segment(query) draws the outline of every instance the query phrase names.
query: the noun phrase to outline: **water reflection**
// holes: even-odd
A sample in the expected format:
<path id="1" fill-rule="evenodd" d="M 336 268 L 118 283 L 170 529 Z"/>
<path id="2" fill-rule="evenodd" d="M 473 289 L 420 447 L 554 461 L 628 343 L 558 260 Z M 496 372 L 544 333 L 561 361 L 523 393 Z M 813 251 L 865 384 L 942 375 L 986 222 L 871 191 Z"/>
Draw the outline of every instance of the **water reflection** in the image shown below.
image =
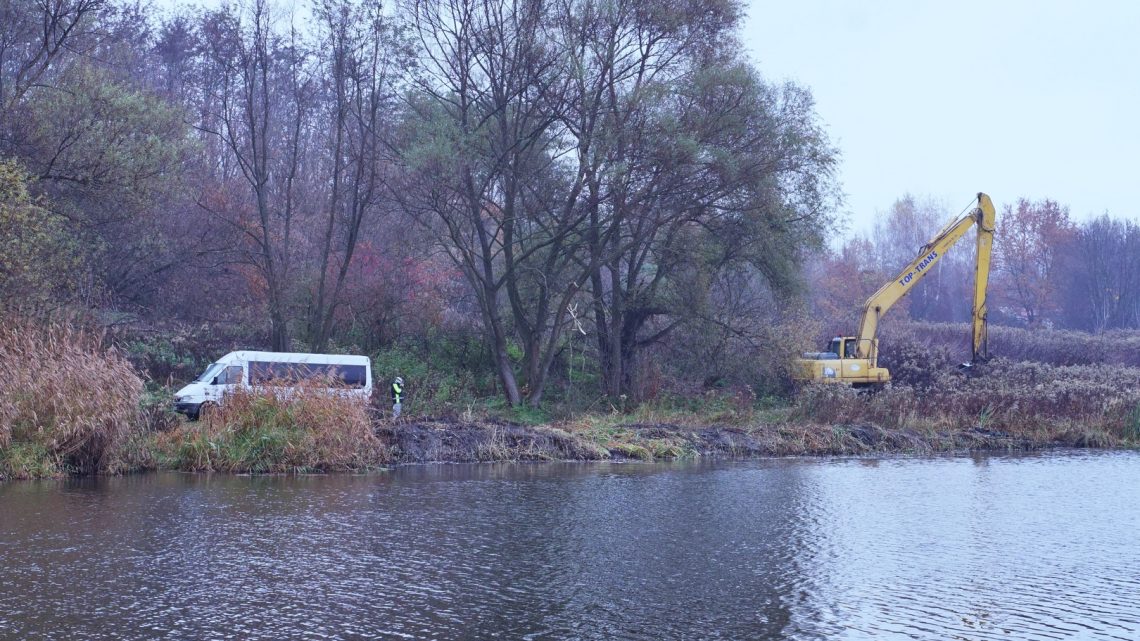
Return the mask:
<path id="1" fill-rule="evenodd" d="M 1131 543 L 1140 527 L 1140 513 L 1126 491 L 1140 483 L 1140 456 L 1120 453 L 913 460 L 782 460 L 742 463 L 427 466 L 359 476 L 255 477 L 159 474 L 113 479 L 0 485 L 0 638 L 472 638 L 586 639 L 1133 638 L 1140 636 L 1135 604 L 1140 598 L 1140 554 Z"/>

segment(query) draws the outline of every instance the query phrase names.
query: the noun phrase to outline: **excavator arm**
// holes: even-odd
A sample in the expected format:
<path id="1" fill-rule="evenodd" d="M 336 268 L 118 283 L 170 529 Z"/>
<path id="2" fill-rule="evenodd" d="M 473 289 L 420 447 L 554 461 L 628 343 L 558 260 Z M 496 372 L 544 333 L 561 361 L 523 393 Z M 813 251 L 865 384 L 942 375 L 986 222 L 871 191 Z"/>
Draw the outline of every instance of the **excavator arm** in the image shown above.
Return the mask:
<path id="1" fill-rule="evenodd" d="M 824 352 L 807 353 L 796 362 L 794 377 L 799 380 L 813 380 L 848 383 L 858 386 L 879 386 L 890 380 L 889 371 L 878 366 L 878 342 L 876 338 L 880 319 L 917 283 L 929 273 L 951 247 L 961 239 L 973 226 L 977 225 L 977 247 L 972 318 L 972 363 L 987 360 L 987 318 L 986 295 L 990 266 L 996 212 L 989 197 L 980 192 L 977 196 L 977 205 L 945 227 L 919 250 L 918 256 L 893 279 L 885 284 L 866 301 L 856 336 L 836 336 Z"/>
<path id="2" fill-rule="evenodd" d="M 995 220 L 995 211 L 988 194 L 978 193 L 976 207 L 950 223 L 921 248 L 917 257 L 892 280 L 885 284 L 867 300 L 857 334 L 858 357 L 876 360 L 877 354 L 873 354 L 878 326 L 882 316 L 932 270 L 950 248 L 962 238 L 972 226 L 977 225 L 977 250 L 972 318 L 973 327 L 972 361 L 988 359 L 986 344 L 986 293 L 991 261 L 993 235 Z"/>
<path id="3" fill-rule="evenodd" d="M 986 194 L 978 193 L 978 208 L 976 212 L 978 229 L 976 244 L 976 255 L 974 293 L 972 312 L 972 362 L 989 361 L 988 344 L 988 326 L 987 289 L 990 270 L 995 223 L 995 211 L 992 203 Z"/>

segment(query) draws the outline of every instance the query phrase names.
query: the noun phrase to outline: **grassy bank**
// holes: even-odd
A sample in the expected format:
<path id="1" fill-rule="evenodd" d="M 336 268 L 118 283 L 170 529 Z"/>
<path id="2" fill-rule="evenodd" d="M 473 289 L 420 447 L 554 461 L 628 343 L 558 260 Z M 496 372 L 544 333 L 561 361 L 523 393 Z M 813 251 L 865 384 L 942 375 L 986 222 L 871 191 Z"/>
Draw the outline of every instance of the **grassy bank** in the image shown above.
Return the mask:
<path id="1" fill-rule="evenodd" d="M 828 390 L 813 394 L 813 402 L 853 408 L 851 416 L 841 417 L 842 411 L 809 406 L 806 401 L 761 412 L 749 420 L 717 421 L 715 415 L 663 413 L 643 410 L 628 414 L 593 414 L 549 424 L 525 424 L 493 418 L 464 419 L 455 417 L 415 418 L 396 423 L 375 418 L 363 423 L 356 419 L 316 428 L 305 410 L 276 407 L 265 398 L 251 401 L 251 421 L 231 409 L 196 423 L 182 422 L 167 432 L 145 432 L 134 439 L 134 464 L 96 469 L 100 474 L 149 469 L 244 473 L 302 473 L 370 470 L 390 465 L 438 462 L 597 460 L 657 461 L 703 457 L 738 458 L 796 455 L 909 455 L 977 451 L 1022 451 L 1058 447 L 1137 447 L 1137 436 L 1101 424 L 1061 419 L 1011 429 L 995 414 L 970 421 L 943 414 L 920 414 L 900 408 L 913 402 L 910 396 L 899 392 L 884 393 L 884 399 L 849 398 L 844 390 Z M 83 472 L 77 468 L 42 464 L 56 459 L 45 449 L 17 448 L 9 450 L 26 459 L 19 473 L 5 475 L 11 478 L 49 477 Z"/>
<path id="2" fill-rule="evenodd" d="M 197 422 L 179 422 L 171 431 L 154 433 L 149 440 L 159 467 L 188 471 L 214 471 L 244 473 L 319 472 L 365 469 L 384 463 L 385 458 L 364 405 L 317 389 L 303 389 L 283 400 L 268 394 L 240 392 L 232 395 L 222 407 L 207 413 Z"/>
<path id="3" fill-rule="evenodd" d="M 500 412 L 387 420 L 380 411 L 366 416 L 359 406 L 340 407 L 318 398 L 282 402 L 262 397 L 241 397 L 216 416 L 151 437 L 160 467 L 192 471 L 268 472 L 358 470 L 390 465 L 438 462 L 593 460 L 657 461 L 703 457 L 736 458 L 795 455 L 913 455 L 975 451 L 1022 451 L 1058 447 L 1136 447 L 1140 442 L 1140 414 L 1134 392 L 1113 385 L 1115 370 L 1029 367 L 998 361 L 982 375 L 946 379 L 953 387 L 922 390 L 902 385 L 871 395 L 836 386 L 810 387 L 789 402 L 759 408 L 711 393 L 695 404 L 645 404 L 629 412 L 584 413 L 570 419 L 529 424 Z M 525 412 L 515 418 L 534 418 Z"/>
<path id="4" fill-rule="evenodd" d="M 169 391 L 152 384 L 147 392 L 137 369 L 99 336 L 66 328 L 10 324 L 0 334 L 0 478 L 28 478 L 155 469 L 249 473 L 323 472 L 373 469 L 386 465 L 440 461 L 641 460 L 788 455 L 918 454 L 980 450 L 1022 450 L 1055 447 L 1138 447 L 1140 438 L 1140 339 L 1117 334 L 1101 337 L 1061 332 L 1000 329 L 994 341 L 1019 358 L 997 358 L 967 376 L 954 367 L 961 359 L 963 327 L 906 324 L 885 328 L 883 361 L 895 374 L 895 385 L 872 395 L 837 386 L 809 386 L 790 398 L 760 397 L 750 391 L 710 389 L 682 395 L 666 393 L 634 407 L 597 399 L 578 407 L 560 405 L 556 411 L 507 408 L 461 372 L 432 377 L 444 363 L 394 363 L 391 352 L 376 361 L 424 381 L 411 393 L 403 421 L 391 422 L 380 407 L 366 407 L 315 392 L 284 399 L 240 393 L 209 417 L 193 424 L 169 413 Z M 1113 355 L 1091 364 L 1081 354 Z"/>

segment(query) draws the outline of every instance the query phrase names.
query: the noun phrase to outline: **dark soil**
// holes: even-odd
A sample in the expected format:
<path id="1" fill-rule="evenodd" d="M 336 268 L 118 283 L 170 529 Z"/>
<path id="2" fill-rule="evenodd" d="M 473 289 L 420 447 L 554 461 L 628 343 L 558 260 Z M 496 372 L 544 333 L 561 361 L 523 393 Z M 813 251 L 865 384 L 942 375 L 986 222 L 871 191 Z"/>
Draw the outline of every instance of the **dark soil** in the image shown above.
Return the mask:
<path id="1" fill-rule="evenodd" d="M 560 430 L 506 423 L 472 423 L 443 419 L 431 419 L 422 421 L 376 424 L 375 433 L 388 452 L 392 463 L 463 462 L 514 460 L 520 461 L 541 460 L 597 460 L 605 458 L 605 451 L 590 447 L 586 442 Z"/>
<path id="2" fill-rule="evenodd" d="M 906 429 L 886 429 L 871 425 L 821 426 L 785 424 L 778 425 L 689 427 L 671 424 L 629 424 L 617 426 L 618 438 L 575 427 L 530 426 L 501 422 L 465 422 L 453 419 L 430 419 L 393 423 L 385 421 L 376 423 L 375 430 L 392 464 L 443 462 L 659 459 L 684 457 L 745 458 L 797 455 L 854 455 L 893 454 L 916 455 L 936 453 L 982 451 L 1021 451 L 1065 447 L 1111 447 L 1117 444 L 1098 433 L 1071 432 L 1025 436 L 980 429 L 966 431 L 925 433 Z"/>

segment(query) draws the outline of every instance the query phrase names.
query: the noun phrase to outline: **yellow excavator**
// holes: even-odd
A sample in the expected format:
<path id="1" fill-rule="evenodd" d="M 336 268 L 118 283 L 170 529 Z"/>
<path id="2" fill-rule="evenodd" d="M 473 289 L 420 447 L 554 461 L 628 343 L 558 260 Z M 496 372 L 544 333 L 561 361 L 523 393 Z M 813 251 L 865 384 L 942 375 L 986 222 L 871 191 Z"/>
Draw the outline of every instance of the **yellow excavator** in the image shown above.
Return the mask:
<path id="1" fill-rule="evenodd" d="M 866 301 L 857 335 L 833 337 L 825 352 L 808 352 L 795 362 L 793 377 L 799 381 L 818 381 L 850 384 L 856 387 L 880 387 L 891 379 L 887 369 L 878 366 L 878 348 L 877 329 L 882 316 L 932 270 L 950 248 L 963 237 L 972 226 L 977 225 L 977 244 L 972 321 L 972 358 L 966 367 L 988 360 L 986 294 L 990 267 L 995 218 L 995 211 L 989 196 L 978 192 L 976 205 L 946 226 L 920 250 L 918 256 L 893 280 L 885 284 Z"/>

